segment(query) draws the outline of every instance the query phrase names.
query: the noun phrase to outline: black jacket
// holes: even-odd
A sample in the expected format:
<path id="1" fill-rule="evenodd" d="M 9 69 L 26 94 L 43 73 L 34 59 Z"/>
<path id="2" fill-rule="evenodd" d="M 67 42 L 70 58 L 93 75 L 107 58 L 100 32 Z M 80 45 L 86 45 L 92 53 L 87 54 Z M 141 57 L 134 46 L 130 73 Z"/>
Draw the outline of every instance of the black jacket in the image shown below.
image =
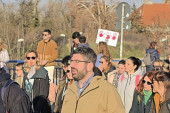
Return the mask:
<path id="1" fill-rule="evenodd" d="M 31 106 L 31 104 L 29 98 L 26 94 L 23 89 L 20 88 L 18 84 L 14 83 L 12 83 L 6 90 L 4 94 L 4 101 L 2 101 L 1 94 L 0 92 L 0 95 L 0 113 L 5 113 L 7 112 L 1 111 L 2 109 L 3 111 L 2 106 L 3 107 L 2 103 L 4 102 L 5 106 L 7 107 L 8 113 L 32 113 Z M 1 90 L 6 81 L 10 79 L 10 75 L 5 72 L 5 70 L 1 70 L 0 75 L 0 90 Z"/>
<path id="2" fill-rule="evenodd" d="M 32 87 L 33 93 L 33 97 L 30 99 L 32 100 L 38 96 L 44 96 L 46 98 L 48 97 L 49 91 L 49 78 L 47 70 L 42 66 L 41 66 L 32 77 L 31 79 L 34 79 L 33 88 Z M 23 84 L 24 87 L 22 88 L 25 88 L 25 82 L 27 78 L 28 73 L 24 73 L 24 77 L 23 82 L 24 86 Z"/>
<path id="3" fill-rule="evenodd" d="M 135 91 L 133 99 L 132 106 L 129 113 L 149 113 L 151 105 L 151 103 L 153 98 L 152 94 L 148 100 L 149 101 L 145 104 L 147 105 L 144 105 L 144 95 L 140 94 L 142 93 L 138 94 L 137 91 Z"/>

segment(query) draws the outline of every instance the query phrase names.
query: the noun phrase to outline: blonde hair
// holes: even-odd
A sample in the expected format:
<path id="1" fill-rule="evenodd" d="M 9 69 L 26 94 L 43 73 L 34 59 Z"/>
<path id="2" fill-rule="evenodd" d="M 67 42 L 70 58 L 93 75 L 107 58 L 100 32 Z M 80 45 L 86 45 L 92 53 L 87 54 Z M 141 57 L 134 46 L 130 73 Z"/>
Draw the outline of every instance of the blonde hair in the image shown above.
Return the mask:
<path id="1" fill-rule="evenodd" d="M 99 42 L 99 47 L 98 54 L 103 54 L 101 55 L 106 56 L 110 58 L 111 58 L 110 51 L 109 53 L 108 47 L 106 43 L 107 42 Z"/>
<path id="2" fill-rule="evenodd" d="M 24 66 L 24 70 L 27 72 L 29 72 L 30 68 L 28 65 L 27 58 L 26 58 L 29 53 L 33 53 L 37 56 L 35 57 L 38 58 L 38 53 L 36 51 L 32 50 L 28 51 L 25 55 L 25 58 L 24 63 L 25 61 Z M 37 71 L 40 67 L 39 59 L 37 59 L 36 64 L 36 69 Z"/>
<path id="3" fill-rule="evenodd" d="M 107 63 L 108 61 L 108 65 L 106 69 L 104 69 L 104 73 L 107 73 L 109 70 L 112 64 L 112 66 L 114 66 L 112 62 L 110 57 L 106 56 L 104 56 L 100 57 L 106 60 Z"/>
<path id="4" fill-rule="evenodd" d="M 7 49 L 6 43 L 5 45 L 0 37 L 0 42 L 1 46 L 0 47 L 0 51 L 4 51 L 3 50 Z"/>

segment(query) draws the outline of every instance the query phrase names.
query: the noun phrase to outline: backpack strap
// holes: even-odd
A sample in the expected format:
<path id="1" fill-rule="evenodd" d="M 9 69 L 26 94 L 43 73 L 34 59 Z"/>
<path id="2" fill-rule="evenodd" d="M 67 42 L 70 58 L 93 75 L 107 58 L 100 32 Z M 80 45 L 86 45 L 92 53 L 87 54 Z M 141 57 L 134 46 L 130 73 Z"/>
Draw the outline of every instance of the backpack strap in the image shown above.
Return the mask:
<path id="1" fill-rule="evenodd" d="M 1 97 L 3 102 L 4 100 L 4 96 L 5 92 L 9 86 L 13 83 L 14 83 L 14 81 L 10 79 L 6 81 L 1 90 Z"/>
<path id="2" fill-rule="evenodd" d="M 122 82 L 124 78 L 124 74 L 122 74 L 121 78 L 121 82 Z"/>
<path id="3" fill-rule="evenodd" d="M 139 81 L 140 79 L 140 75 L 137 75 L 135 81 L 135 85 L 137 91 L 138 88 Z"/>

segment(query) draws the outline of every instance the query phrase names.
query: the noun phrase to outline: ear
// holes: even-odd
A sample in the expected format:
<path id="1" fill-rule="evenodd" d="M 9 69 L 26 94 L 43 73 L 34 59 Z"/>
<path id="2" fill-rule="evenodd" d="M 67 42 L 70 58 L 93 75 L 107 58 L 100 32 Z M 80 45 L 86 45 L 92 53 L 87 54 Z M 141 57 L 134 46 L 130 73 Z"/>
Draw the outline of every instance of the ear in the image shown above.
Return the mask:
<path id="1" fill-rule="evenodd" d="M 93 71 L 94 65 L 91 61 L 89 64 L 88 62 L 87 69 L 88 73 L 89 71 Z"/>
<path id="2" fill-rule="evenodd" d="M 134 67 L 134 71 L 135 70 L 137 66 L 138 65 L 134 65 L 133 69 Z"/>

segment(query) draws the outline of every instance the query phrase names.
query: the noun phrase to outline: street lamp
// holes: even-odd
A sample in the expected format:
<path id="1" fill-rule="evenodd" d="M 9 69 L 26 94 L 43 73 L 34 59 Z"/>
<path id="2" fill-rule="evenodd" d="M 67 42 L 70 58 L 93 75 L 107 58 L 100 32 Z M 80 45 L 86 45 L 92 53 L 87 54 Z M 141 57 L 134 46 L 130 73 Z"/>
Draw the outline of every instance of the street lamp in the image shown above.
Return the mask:
<path id="1" fill-rule="evenodd" d="M 61 37 L 64 37 L 63 48 L 63 58 L 65 55 L 65 34 L 60 34 Z"/>
<path id="2" fill-rule="evenodd" d="M 21 43 L 25 40 L 23 39 L 18 39 L 18 60 L 20 60 L 21 56 L 20 58 L 21 55 L 21 51 L 20 53 L 21 49 Z"/>

